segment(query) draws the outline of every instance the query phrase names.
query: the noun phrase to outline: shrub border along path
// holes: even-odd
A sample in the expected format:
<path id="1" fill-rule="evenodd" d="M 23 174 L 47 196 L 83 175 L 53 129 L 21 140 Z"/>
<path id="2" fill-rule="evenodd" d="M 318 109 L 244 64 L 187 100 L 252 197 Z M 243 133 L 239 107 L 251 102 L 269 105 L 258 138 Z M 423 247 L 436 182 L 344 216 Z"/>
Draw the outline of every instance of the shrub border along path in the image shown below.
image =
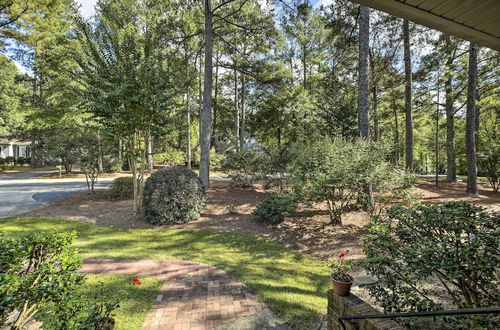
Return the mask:
<path id="1" fill-rule="evenodd" d="M 147 330 L 209 329 L 253 314 L 265 308 L 244 285 L 228 274 L 212 266 L 189 261 L 177 260 L 126 260 L 86 259 L 82 269 L 83 273 L 143 276 L 154 276 L 162 281 L 163 285 L 150 312 L 148 313 L 142 329 Z"/>
<path id="2" fill-rule="evenodd" d="M 103 259 L 128 260 L 152 259 L 159 260 L 187 260 L 211 265 L 228 273 L 237 278 L 257 295 L 258 299 L 265 304 L 281 319 L 294 328 L 309 329 L 319 326 L 321 317 L 326 311 L 327 306 L 326 291 L 330 287 L 328 267 L 325 263 L 287 248 L 279 244 L 256 236 L 239 233 L 233 233 L 210 230 L 183 229 L 178 230 L 132 229 L 102 228 L 68 220 L 45 218 L 0 218 L 0 230 L 10 237 L 20 237 L 32 232 L 45 230 L 76 231 L 78 239 L 75 245 L 84 259 L 98 258 Z"/>

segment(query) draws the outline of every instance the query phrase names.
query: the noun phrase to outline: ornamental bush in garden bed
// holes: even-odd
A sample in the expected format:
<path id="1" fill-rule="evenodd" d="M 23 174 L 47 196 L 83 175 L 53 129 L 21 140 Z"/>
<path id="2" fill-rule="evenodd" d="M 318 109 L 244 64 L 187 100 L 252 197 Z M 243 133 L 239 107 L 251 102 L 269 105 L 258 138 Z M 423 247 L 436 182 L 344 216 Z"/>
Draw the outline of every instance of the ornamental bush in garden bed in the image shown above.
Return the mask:
<path id="1" fill-rule="evenodd" d="M 386 215 L 375 220 L 369 225 L 364 251 L 367 257 L 364 265 L 368 273 L 379 278 L 378 284 L 369 287 L 370 294 L 379 302 L 386 312 L 421 311 L 443 309 L 443 297 L 436 297 L 436 288 L 444 290 L 444 299 L 452 303 L 455 308 L 474 308 L 496 306 L 500 300 L 500 287 L 498 281 L 498 274 L 500 243 L 500 212 L 488 212 L 483 208 L 465 202 L 454 201 L 438 205 L 422 205 L 411 208 L 399 206 L 390 208 Z M 478 317 L 448 318 L 446 322 L 451 326 L 465 326 L 466 328 L 495 327 L 500 325 L 486 316 Z"/>
<path id="2" fill-rule="evenodd" d="M 74 233 L 41 232 L 30 234 L 20 239 L 13 239 L 0 235 L 0 328 L 21 329 L 29 322 L 33 320 L 42 321 L 44 329 L 113 329 L 114 321 L 110 316 L 112 311 L 118 307 L 118 298 L 111 301 L 99 301 L 91 297 L 84 297 L 81 288 L 85 281 L 85 275 L 77 273 L 82 261 L 73 245 L 76 237 Z"/>
<path id="3" fill-rule="evenodd" d="M 184 167 L 178 166 L 173 166 L 164 168 L 153 173 L 147 180 L 145 184 L 143 199 L 143 208 L 145 216 L 150 223 L 157 224 L 175 224 L 186 223 L 199 217 L 201 209 L 205 206 L 206 201 L 204 188 L 199 178 L 196 173 Z"/>
<path id="4" fill-rule="evenodd" d="M 254 215 L 260 216 L 263 221 L 270 224 L 276 224 L 280 223 L 288 216 L 297 208 L 297 203 L 296 198 L 291 194 L 283 193 L 279 193 L 270 196 L 261 201 L 253 212 Z"/>
<path id="5" fill-rule="evenodd" d="M 113 180 L 110 190 L 107 193 L 107 197 L 114 200 L 121 199 L 129 199 L 133 198 L 133 177 L 120 177 Z"/>

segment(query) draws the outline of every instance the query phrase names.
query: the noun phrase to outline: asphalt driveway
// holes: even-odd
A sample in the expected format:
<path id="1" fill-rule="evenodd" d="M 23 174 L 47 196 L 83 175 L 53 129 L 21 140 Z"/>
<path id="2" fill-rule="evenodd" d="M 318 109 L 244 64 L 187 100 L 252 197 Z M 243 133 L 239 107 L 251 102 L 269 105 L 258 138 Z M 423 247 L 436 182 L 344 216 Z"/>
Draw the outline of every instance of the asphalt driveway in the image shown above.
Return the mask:
<path id="1" fill-rule="evenodd" d="M 35 179 L 35 178 L 52 171 L 32 171 L 21 173 L 0 174 L 0 218 L 15 216 L 47 205 L 51 202 L 64 197 L 70 194 L 86 190 L 87 188 L 85 179 Z M 96 185 L 95 189 L 100 189 L 108 187 L 113 179 L 100 179 Z"/>

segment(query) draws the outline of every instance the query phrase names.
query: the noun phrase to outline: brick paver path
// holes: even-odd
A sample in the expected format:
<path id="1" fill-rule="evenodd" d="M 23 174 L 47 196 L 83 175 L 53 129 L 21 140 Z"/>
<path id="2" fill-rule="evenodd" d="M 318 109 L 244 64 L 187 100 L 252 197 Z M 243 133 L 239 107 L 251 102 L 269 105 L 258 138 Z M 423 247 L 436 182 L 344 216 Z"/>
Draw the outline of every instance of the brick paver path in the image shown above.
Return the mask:
<path id="1" fill-rule="evenodd" d="M 152 309 L 149 313 L 143 326 L 143 330 L 170 329 L 176 330 L 195 329 L 209 329 L 225 323 L 231 322 L 239 318 L 249 316 L 266 307 L 257 301 L 256 297 L 240 282 L 228 274 L 212 266 L 194 262 L 178 260 L 115 260 L 91 259 L 84 261 L 82 272 L 96 274 L 111 274 L 137 276 L 153 276 L 162 280 L 163 284 Z"/>

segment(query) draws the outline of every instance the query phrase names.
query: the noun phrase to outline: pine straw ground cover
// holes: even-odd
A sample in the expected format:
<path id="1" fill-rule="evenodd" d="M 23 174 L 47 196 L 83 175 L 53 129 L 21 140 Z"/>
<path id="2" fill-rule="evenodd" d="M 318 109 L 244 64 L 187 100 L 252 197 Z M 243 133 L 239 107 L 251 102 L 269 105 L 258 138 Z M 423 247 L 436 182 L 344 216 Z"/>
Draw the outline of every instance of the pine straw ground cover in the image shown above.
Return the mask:
<path id="1" fill-rule="evenodd" d="M 67 231 L 76 231 L 78 238 L 76 245 L 83 258 L 136 259 L 156 259 L 160 260 L 177 259 L 188 260 L 213 265 L 233 275 L 253 290 L 261 301 L 292 327 L 302 329 L 311 329 L 318 325 L 321 317 L 326 311 L 326 291 L 329 287 L 329 271 L 325 263 L 287 248 L 280 244 L 251 235 L 210 230 L 182 229 L 170 230 L 102 228 L 67 220 L 47 218 L 9 218 L 0 220 L 0 230 L 10 237 L 20 237 L 31 232 L 48 230 Z"/>

